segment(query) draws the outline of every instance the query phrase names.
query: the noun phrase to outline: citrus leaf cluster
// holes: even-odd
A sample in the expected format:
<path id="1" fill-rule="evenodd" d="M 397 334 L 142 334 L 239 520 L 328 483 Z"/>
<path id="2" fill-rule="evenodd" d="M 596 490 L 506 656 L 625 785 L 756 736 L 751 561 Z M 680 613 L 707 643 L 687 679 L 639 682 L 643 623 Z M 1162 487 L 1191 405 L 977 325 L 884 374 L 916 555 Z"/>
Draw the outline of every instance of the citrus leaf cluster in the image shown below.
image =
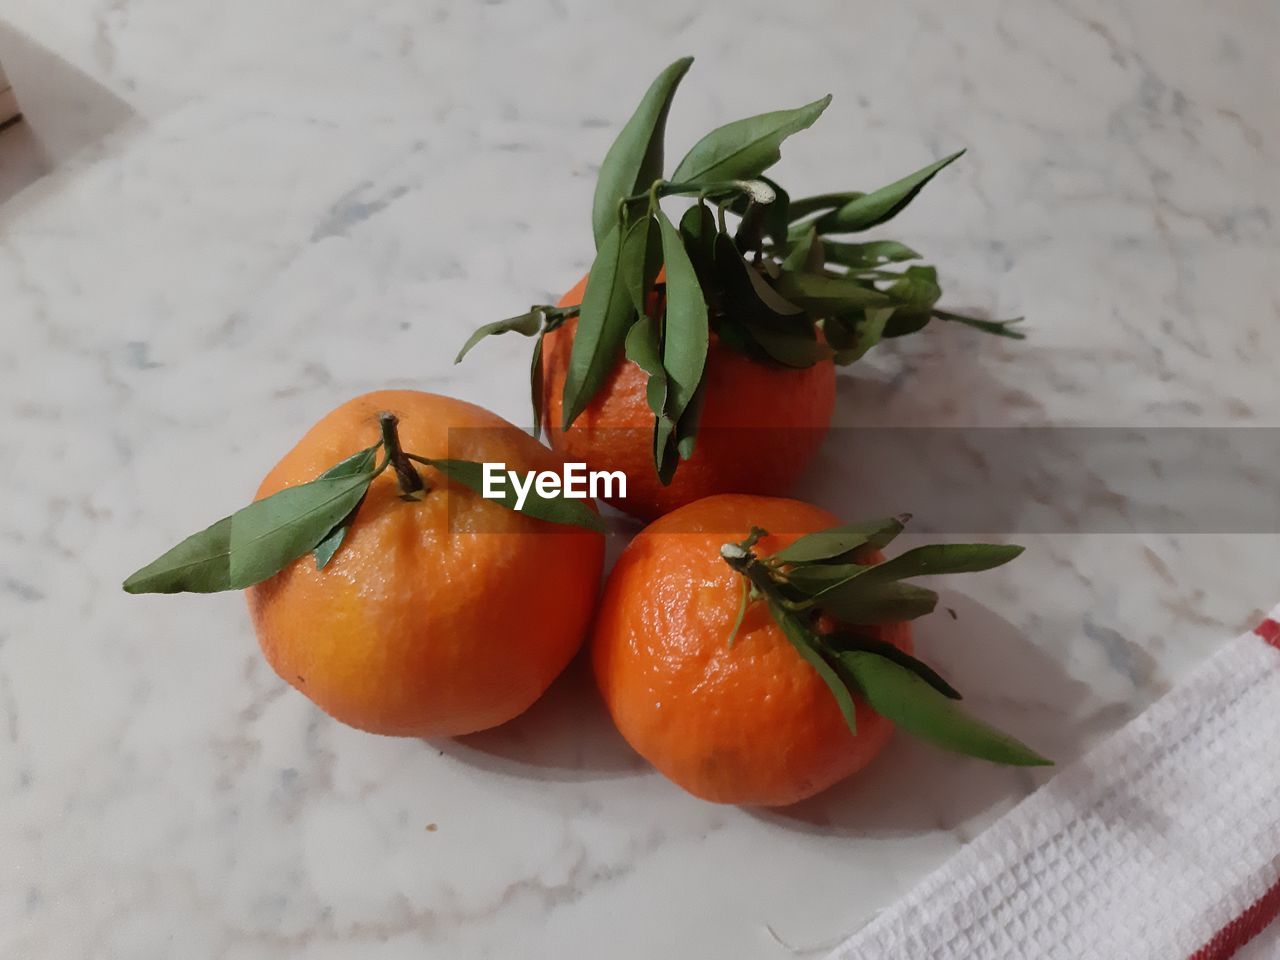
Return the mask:
<path id="1" fill-rule="evenodd" d="M 831 102 L 830 95 L 797 108 L 771 111 L 733 121 L 709 132 L 664 176 L 665 126 L 674 96 L 693 59 L 681 58 L 658 74 L 607 152 L 598 175 L 591 211 L 596 252 L 580 307 L 536 307 L 526 314 L 479 328 L 457 359 L 485 336 L 512 331 L 538 337 L 531 377 L 536 433 L 541 426 L 541 337 L 575 314 L 577 325 L 564 385 L 561 429 L 569 430 L 623 357 L 638 364 L 648 376 L 647 398 L 653 417 L 653 463 L 664 484 L 696 447 L 701 386 L 711 338 L 764 364 L 801 369 L 821 362 L 854 363 L 881 341 L 917 332 L 934 320 L 959 323 L 993 335 L 1021 338 L 1012 321 L 975 318 L 937 308 L 941 295 L 935 267 L 918 263 L 920 253 L 893 239 L 854 240 L 850 237 L 885 224 L 907 207 L 930 181 L 965 152 L 956 152 L 879 188 L 796 197 L 764 174 L 780 159 L 782 142 L 814 124 Z M 663 197 L 693 198 L 677 225 L 662 207 Z"/>
<path id="2" fill-rule="evenodd" d="M 393 414 L 381 415 L 383 440 L 350 456 L 308 482 L 289 487 L 249 505 L 186 539 L 124 580 L 123 589 L 130 593 L 206 593 L 243 589 L 270 578 L 301 557 L 313 552 L 317 569 L 325 569 L 340 548 L 373 480 L 389 468 L 395 471 L 402 499 L 418 501 L 431 493 L 412 464 L 416 463 L 435 468 L 449 480 L 480 494 L 483 489 L 483 464 L 471 461 L 426 458 L 401 451 Z M 543 496 L 531 485 L 519 512 L 541 520 L 602 531 L 602 520 L 584 502 L 559 496 Z M 507 509 L 516 510 L 514 495 L 498 501 Z"/>
<path id="3" fill-rule="evenodd" d="M 909 733 L 947 749 L 1004 764 L 1031 766 L 1051 763 L 1023 743 L 965 712 L 959 705 L 961 695 L 929 665 L 875 636 L 868 626 L 914 619 L 933 611 L 938 599 L 934 591 L 906 581 L 919 576 L 983 571 L 1005 564 L 1023 552 L 1019 546 L 988 544 L 936 544 L 917 547 L 886 560 L 874 560 L 880 550 L 899 536 L 908 517 L 903 516 L 829 529 L 802 537 L 778 552 L 761 558 L 753 548 L 767 532 L 756 528 L 742 542 L 725 544 L 720 551 L 725 562 L 742 577 L 744 593 L 733 633 L 740 627 L 747 604 L 763 601 L 786 638 L 827 685 L 852 733 L 857 731 L 855 697 Z"/>

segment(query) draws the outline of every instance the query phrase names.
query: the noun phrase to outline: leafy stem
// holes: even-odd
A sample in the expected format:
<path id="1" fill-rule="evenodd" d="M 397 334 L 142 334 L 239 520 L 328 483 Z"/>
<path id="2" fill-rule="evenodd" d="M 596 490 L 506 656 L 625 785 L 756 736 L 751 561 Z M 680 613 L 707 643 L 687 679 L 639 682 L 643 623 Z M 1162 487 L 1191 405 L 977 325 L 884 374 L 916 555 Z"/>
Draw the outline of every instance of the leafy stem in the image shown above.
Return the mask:
<path id="1" fill-rule="evenodd" d="M 729 232 L 726 219 L 726 212 L 729 205 L 727 199 L 722 199 L 716 203 L 717 213 L 717 225 L 720 235 L 727 236 Z"/>
<path id="2" fill-rule="evenodd" d="M 777 568 L 766 560 L 758 558 L 752 548 L 768 532 L 753 526 L 747 538 L 737 543 L 727 543 L 721 546 L 721 558 L 734 570 L 741 575 L 749 586 L 750 595 L 759 598 L 767 597 L 787 610 L 800 611 L 805 608 L 795 603 L 782 592 L 785 585 L 785 578 L 779 577 Z"/>
<path id="3" fill-rule="evenodd" d="M 464 344 L 454 359 L 455 364 L 460 363 L 475 345 L 486 337 L 509 332 L 516 332 L 526 336 L 539 336 L 559 327 L 568 319 L 580 315 L 580 306 L 575 304 L 561 307 L 546 305 L 533 305 L 523 314 L 486 324 L 476 329 Z"/>
<path id="4" fill-rule="evenodd" d="M 421 500 L 430 489 L 401 447 L 397 426 L 399 421 L 395 414 L 388 412 L 381 412 L 379 418 L 383 448 L 387 459 L 396 474 L 400 498 L 407 501 Z"/>
<path id="5" fill-rule="evenodd" d="M 313 552 L 317 569 L 324 570 L 340 548 L 374 480 L 389 467 L 395 472 L 401 499 L 418 502 L 432 491 L 414 464 L 429 466 L 468 490 L 484 496 L 484 465 L 475 461 L 427 458 L 403 450 L 398 433 L 398 417 L 383 411 L 379 416 L 380 441 L 340 461 L 309 482 L 293 485 L 251 504 L 186 539 L 126 579 L 122 587 L 129 593 L 214 592 L 245 588 L 270 578 L 303 556 Z M 584 527 L 598 532 L 603 528 L 598 514 L 582 501 L 561 496 L 542 496 L 533 485 L 519 501 L 508 484 L 497 501 L 503 508 L 555 523 Z"/>
<path id="6" fill-rule="evenodd" d="M 756 203 L 769 204 L 776 199 L 775 189 L 763 180 L 727 180 L 707 183 L 699 182 L 673 182 L 661 178 L 653 181 L 647 190 L 624 198 L 620 202 L 620 211 L 625 209 L 625 205 L 648 201 L 651 211 L 655 209 L 660 198 L 670 196 L 694 196 L 700 199 L 744 197 Z"/>
<path id="7" fill-rule="evenodd" d="M 766 366 L 801 369 L 822 363 L 853 364 L 882 341 L 919 332 L 931 323 L 948 323 L 1011 339 L 1024 337 L 1012 321 L 967 316 L 938 308 L 942 290 L 934 267 L 915 262 L 921 255 L 902 243 L 890 239 L 860 240 L 853 236 L 891 221 L 962 153 L 956 152 L 871 191 L 850 190 L 795 197 L 768 176 L 787 138 L 810 127 L 829 106 L 829 96 L 795 108 L 770 111 L 732 121 L 709 132 L 668 172 L 664 159 L 666 120 L 676 89 L 692 63 L 689 57 L 671 63 L 653 80 L 602 161 L 593 201 L 591 224 L 597 253 L 589 271 L 563 387 L 561 428 L 567 430 L 596 397 L 612 369 L 625 357 L 641 366 L 646 376 L 645 397 L 653 415 L 653 465 L 661 483 L 670 483 L 679 460 L 689 458 L 696 446 L 702 381 L 712 334 L 722 345 Z M 513 330 L 538 337 L 568 317 L 542 306 L 525 314 L 483 326 L 465 343 L 458 360 L 483 337 Z M 672 195 L 696 199 L 675 230 L 665 229 L 661 199 Z M 544 396 L 538 339 L 530 369 L 530 394 Z M 660 299 L 648 296 L 660 270 L 665 270 L 667 285 Z M 903 589 L 901 603 L 924 604 L 923 595 Z M 541 421 L 542 400 L 534 400 L 535 424 Z"/>
<path id="8" fill-rule="evenodd" d="M 873 710 L 913 734 L 951 750 L 1011 765 L 1042 765 L 1050 762 L 1022 743 L 961 711 L 956 704 L 961 695 L 936 671 L 896 645 L 881 638 L 866 625 L 912 619 L 930 611 L 937 599 L 934 592 L 902 583 L 903 578 L 924 574 L 985 570 L 1004 563 L 1021 553 L 1021 548 L 981 544 L 951 544 L 920 547 L 888 560 L 865 562 L 903 529 L 902 516 L 821 531 L 801 538 L 770 556 L 757 555 L 756 546 L 768 533 L 754 526 L 743 541 L 721 545 L 720 556 L 742 579 L 743 593 L 729 642 L 735 639 L 749 603 L 763 599 L 780 631 L 829 688 L 851 731 L 856 735 L 856 696 Z"/>

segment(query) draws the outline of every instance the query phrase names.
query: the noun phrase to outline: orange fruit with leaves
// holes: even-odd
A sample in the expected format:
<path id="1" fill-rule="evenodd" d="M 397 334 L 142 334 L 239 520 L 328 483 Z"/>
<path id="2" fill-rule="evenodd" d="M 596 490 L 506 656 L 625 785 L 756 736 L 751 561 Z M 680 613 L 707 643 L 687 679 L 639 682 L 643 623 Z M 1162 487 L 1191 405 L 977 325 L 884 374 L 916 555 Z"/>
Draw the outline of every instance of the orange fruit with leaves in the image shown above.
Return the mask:
<path id="1" fill-rule="evenodd" d="M 482 462 L 503 462 L 512 470 L 559 471 L 563 464 L 555 454 L 497 415 L 460 400 L 409 390 L 388 390 L 357 397 L 323 417 L 263 479 L 254 504 L 228 519 L 229 540 L 217 543 L 217 523 L 125 582 L 134 592 L 247 588 L 249 608 L 263 654 L 278 674 L 333 717 L 373 733 L 421 737 L 453 736 L 492 727 L 519 715 L 539 697 L 580 648 L 596 601 L 603 558 L 601 534 L 517 511 L 479 495 L 476 469 Z M 580 501 L 543 501 L 543 516 L 571 516 L 588 524 L 596 516 Z"/>
<path id="2" fill-rule="evenodd" d="M 571 361 L 576 319 L 546 334 L 542 351 L 544 426 L 550 443 L 567 461 L 584 462 L 592 469 L 622 470 L 627 476 L 626 498 L 612 498 L 611 503 L 634 516 L 649 519 L 708 495 L 725 492 L 771 494 L 791 488 L 824 440 L 835 400 L 835 365 L 828 359 L 800 369 L 756 362 L 711 336 L 702 383 L 703 394 L 697 442 L 692 454 L 664 485 L 653 464 L 653 415 L 646 398 L 648 375 L 634 362 L 615 363 L 570 430 L 561 429 L 564 387 Z M 560 307 L 580 305 L 586 277 L 560 300 Z"/>
<path id="3" fill-rule="evenodd" d="M 813 124 L 828 106 L 830 96 L 791 110 L 774 111 L 725 124 L 698 140 L 667 177 L 663 172 L 665 122 L 672 98 L 691 61 L 685 58 L 660 73 L 602 161 L 591 215 L 596 254 L 587 277 L 555 306 L 545 306 L 477 329 L 458 359 L 486 335 L 514 331 L 538 338 L 531 369 L 535 430 L 545 424 L 555 449 L 595 470 L 622 470 L 627 476 L 627 496 L 612 501 L 621 509 L 646 519 L 713 493 L 783 494 L 812 460 L 831 421 L 835 392 L 834 365 L 854 363 L 883 340 L 918 332 L 934 320 L 956 322 L 1001 336 L 1020 337 L 1005 321 L 983 320 L 940 309 L 937 271 L 911 262 L 921 256 L 900 241 L 847 239 L 893 219 L 959 152 L 877 189 L 794 197 L 764 174 L 779 158 L 782 141 Z M 694 202 L 674 221 L 661 203 L 667 197 L 688 197 Z"/>
<path id="4" fill-rule="evenodd" d="M 920 573 L 986 569 L 1012 558 L 1019 548 L 969 544 L 923 546 L 886 562 L 881 550 L 901 529 L 900 518 L 842 527 L 836 517 L 819 508 L 794 500 L 722 494 L 670 512 L 644 529 L 623 552 L 607 583 L 593 629 L 591 659 L 602 696 L 622 736 L 663 774 L 697 797 L 717 802 L 771 806 L 791 804 L 813 795 L 862 769 L 886 746 L 895 721 L 916 734 L 952 748 L 1004 763 L 1031 764 L 1045 762 L 1026 747 L 959 711 L 952 687 L 913 656 L 909 619 L 931 612 L 937 595 L 902 580 Z"/>

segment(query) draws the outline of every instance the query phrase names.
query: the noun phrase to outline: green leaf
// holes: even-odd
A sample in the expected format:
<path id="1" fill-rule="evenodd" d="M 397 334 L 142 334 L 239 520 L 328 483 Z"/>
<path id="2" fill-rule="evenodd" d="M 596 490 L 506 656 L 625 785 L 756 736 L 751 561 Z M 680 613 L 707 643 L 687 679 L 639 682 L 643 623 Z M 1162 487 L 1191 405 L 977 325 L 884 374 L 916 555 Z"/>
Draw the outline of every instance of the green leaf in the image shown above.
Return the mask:
<path id="1" fill-rule="evenodd" d="M 852 243 L 829 241 L 825 243 L 826 261 L 854 268 L 872 268 L 883 264 L 900 262 L 919 258 L 920 254 L 903 244 L 890 240 L 881 240 L 862 243 Z"/>
<path id="2" fill-rule="evenodd" d="M 750 600 L 750 582 L 746 577 L 739 575 L 740 595 L 739 604 L 735 620 L 730 632 L 727 645 L 731 650 L 743 623 Z"/>
<path id="3" fill-rule="evenodd" d="M 353 510 L 363 496 L 374 476 L 373 470 L 346 476 L 322 478 L 282 490 L 273 495 L 253 503 L 232 515 L 230 539 L 229 588 L 240 589 L 268 579 L 299 557 L 313 550 L 329 532 Z"/>
<path id="4" fill-rule="evenodd" d="M 642 264 L 640 270 L 629 270 L 626 277 L 629 296 L 638 315 L 646 315 L 649 310 L 648 300 L 663 262 L 660 230 L 652 217 L 646 216 L 631 225 L 624 236 L 622 260 L 627 264 Z"/>
<path id="5" fill-rule="evenodd" d="M 615 225 L 603 241 L 589 274 L 574 338 L 564 389 L 562 429 L 567 430 L 599 389 L 616 362 L 623 346 L 627 329 L 636 312 L 629 291 L 630 278 L 643 273 L 644 263 L 636 257 L 644 252 L 639 244 L 623 245 L 620 226 Z"/>
<path id="6" fill-rule="evenodd" d="M 812 324 L 802 318 L 802 308 L 786 299 L 754 268 L 746 261 L 732 240 L 721 233 L 715 240 L 715 264 L 717 275 L 723 284 L 727 310 L 740 320 L 786 323 L 788 318 L 796 318 L 795 326 L 812 328 Z"/>
<path id="7" fill-rule="evenodd" d="M 123 589 L 129 593 L 173 593 L 182 592 L 211 593 L 230 589 L 229 569 L 231 518 L 227 516 L 200 532 L 188 537 L 154 561 L 134 573 L 123 582 Z"/>
<path id="8" fill-rule="evenodd" d="M 824 337 L 835 352 L 836 363 L 841 363 L 841 354 L 853 350 L 857 342 L 857 327 L 865 319 L 865 311 L 853 310 L 845 313 L 827 316 L 821 320 Z"/>
<path id="9" fill-rule="evenodd" d="M 742 217 L 733 236 L 733 240 L 739 250 L 745 254 L 761 246 L 764 236 L 764 217 L 767 207 L 753 202 L 747 202 L 743 196 L 735 197 L 726 208 Z"/>
<path id="10" fill-rule="evenodd" d="M 1026 335 L 1019 330 L 1009 329 L 1012 325 L 1022 322 L 1024 318 L 1020 317 L 1007 320 L 991 320 L 976 318 L 934 309 L 933 316 L 940 320 L 959 323 L 990 334 L 1018 340 L 1026 339 Z"/>
<path id="11" fill-rule="evenodd" d="M 699 281 L 680 234 L 664 213 L 660 209 L 656 215 L 661 232 L 663 254 L 666 270 L 666 316 L 662 344 L 662 362 L 668 377 L 667 415 L 676 422 L 690 402 L 702 378 L 709 344 L 708 312 Z"/>
<path id="12" fill-rule="evenodd" d="M 373 470 L 377 460 L 377 455 L 383 448 L 383 444 L 379 442 L 356 452 L 333 466 L 319 475 L 318 479 L 329 479 L 356 476 Z"/>
<path id="13" fill-rule="evenodd" d="M 851 694 L 845 683 L 822 655 L 815 635 L 796 617 L 771 598 L 769 604 L 770 613 L 789 641 L 806 662 L 815 669 L 835 698 L 850 731 L 856 734 L 856 707 Z"/>
<path id="14" fill-rule="evenodd" d="M 778 330 L 764 325 L 756 324 L 745 328 L 748 335 L 770 359 L 783 366 L 799 369 L 807 368 L 833 357 L 833 352 L 828 345 L 818 340 L 811 324 L 801 330 Z"/>
<path id="15" fill-rule="evenodd" d="M 703 258 L 709 263 L 714 253 L 714 246 L 718 233 L 714 215 L 706 203 L 698 202 L 688 208 L 682 216 L 679 229 L 686 245 L 686 250 L 693 261 Z"/>
<path id="16" fill-rule="evenodd" d="M 159 558 L 133 574 L 124 583 L 123 588 L 129 593 L 173 593 L 182 592 L 211 593 L 237 588 L 242 585 L 232 581 L 231 569 L 233 520 L 238 514 L 220 520 L 206 529 L 187 538 Z M 369 475 L 363 482 L 367 488 L 381 444 L 376 444 L 350 456 L 323 473 L 315 482 Z M 350 509 L 317 536 L 317 564 L 322 568 L 331 556 L 331 551 L 322 561 L 321 544 L 333 539 L 332 550 L 336 551 L 345 533 L 345 524 L 349 517 Z M 305 548 L 283 562 L 288 563 L 311 548 Z"/>
<path id="17" fill-rule="evenodd" d="M 675 470 L 672 447 L 676 424 L 667 416 L 666 407 L 668 380 L 661 359 L 661 348 L 657 322 L 646 314 L 637 319 L 628 332 L 625 344 L 625 352 L 628 359 L 640 366 L 648 376 L 646 384 L 646 397 L 648 405 L 655 418 L 653 445 L 654 464 L 661 478 L 669 456 L 672 461 L 671 470 Z"/>
<path id="18" fill-rule="evenodd" d="M 931 321 L 931 312 L 926 308 L 918 308 L 903 306 L 895 309 L 881 332 L 881 339 L 898 338 L 916 333 L 923 329 Z"/>
<path id="19" fill-rule="evenodd" d="M 910 266 L 884 291 L 892 300 L 899 304 L 928 310 L 941 297 L 941 290 L 938 284 L 936 268 L 929 266 Z"/>
<path id="20" fill-rule="evenodd" d="M 884 291 L 899 305 L 881 333 L 884 338 L 900 337 L 917 332 L 928 324 L 932 316 L 933 305 L 941 295 L 935 268 L 931 266 L 910 266 Z"/>
<path id="21" fill-rule="evenodd" d="M 562 496 L 542 497 L 531 485 L 523 506 L 518 511 L 516 505 L 517 497 L 509 484 L 503 484 L 503 497 L 492 500 L 510 510 L 550 522 L 581 527 L 597 532 L 604 532 L 603 519 L 582 500 L 569 499 Z M 463 460 L 441 460 L 431 459 L 430 464 L 451 480 L 481 495 L 484 489 L 483 473 L 484 465 L 478 462 Z"/>
<path id="22" fill-rule="evenodd" d="M 470 350 L 485 337 L 514 331 L 530 337 L 541 332 L 544 319 L 544 315 L 541 309 L 535 309 L 524 314 L 483 325 L 473 332 L 455 358 L 454 363 L 460 363 Z"/>
<path id="23" fill-rule="evenodd" d="M 1022 546 L 993 544 L 933 544 L 914 548 L 874 566 L 866 577 L 873 582 L 884 582 L 920 576 L 985 571 L 1008 563 L 1024 551 Z"/>
<path id="24" fill-rule="evenodd" d="M 829 193 L 790 200 L 788 217 L 790 222 L 795 223 L 815 213 L 838 208 L 865 195 L 857 191 Z M 802 228 L 807 229 L 811 224 L 804 224 Z"/>
<path id="25" fill-rule="evenodd" d="M 735 241 L 740 250 L 746 252 L 757 248 L 762 237 L 767 235 L 775 245 L 781 246 L 787 242 L 789 226 L 788 211 L 790 201 L 787 191 L 774 181 L 762 176 L 759 180 L 767 185 L 773 195 L 769 202 L 754 201 L 745 193 L 734 198 L 728 208 L 742 218 L 735 236 Z"/>
<path id="26" fill-rule="evenodd" d="M 657 322 L 652 317 L 644 316 L 637 319 L 628 332 L 625 343 L 625 354 L 628 359 L 640 366 L 649 377 L 646 394 L 650 409 L 656 416 L 664 413 L 666 389 L 666 374 L 661 362 L 660 341 Z"/>
<path id="27" fill-rule="evenodd" d="M 795 368 L 804 368 L 831 357 L 831 351 L 826 344 L 818 340 L 813 322 L 804 315 L 802 308 L 782 297 L 759 272 L 743 258 L 734 242 L 720 234 L 715 243 L 716 274 L 723 287 L 724 315 L 719 329 L 722 337 L 729 331 L 728 343 L 737 347 L 739 339 L 746 353 L 756 359 Z M 732 324 L 724 321 L 732 317 Z"/>
<path id="28" fill-rule="evenodd" d="M 351 476 L 370 471 L 375 467 L 377 456 L 383 445 L 378 443 L 356 453 L 321 474 L 319 478 L 327 478 Z M 351 520 L 359 508 L 362 498 L 347 516 L 342 519 L 317 545 L 314 552 L 317 569 L 322 570 L 327 566 L 345 538 L 346 532 Z"/>
<path id="29" fill-rule="evenodd" d="M 790 272 L 809 272 L 811 268 L 811 260 L 817 247 L 826 247 L 818 237 L 816 231 L 810 227 L 792 244 L 781 264 L 782 270 Z"/>
<path id="30" fill-rule="evenodd" d="M 640 316 L 627 332 L 626 357 L 649 375 L 645 390 L 645 396 L 655 416 L 661 416 L 667 401 L 667 371 L 662 368 L 662 349 L 658 335 L 658 323 L 651 316 Z"/>
<path id="31" fill-rule="evenodd" d="M 847 631 L 839 631 L 823 635 L 823 641 L 828 648 L 839 651 L 861 651 L 877 654 L 909 670 L 944 696 L 952 700 L 962 700 L 960 693 L 927 664 L 886 641 L 864 634 L 854 633 Z"/>
<path id="32" fill-rule="evenodd" d="M 665 487 L 671 483 L 679 463 L 679 451 L 674 440 L 674 430 L 670 420 L 665 418 L 655 422 L 655 426 L 653 442 L 655 471 L 660 483 Z"/>
<path id="33" fill-rule="evenodd" d="M 819 117 L 831 100 L 829 96 L 797 109 L 771 112 L 735 121 L 715 129 L 697 142 L 677 167 L 671 178 L 674 182 L 700 184 L 731 180 L 745 180 L 757 177 L 780 159 L 780 145 L 788 136 L 808 127 Z"/>
<path id="34" fill-rule="evenodd" d="M 860 651 L 847 651 L 837 655 L 842 670 L 857 687 L 872 709 L 911 734 L 949 750 L 1005 764 L 1024 766 L 1047 765 L 1052 763 L 1016 739 L 971 716 L 909 669 L 875 653 Z"/>
<path id="35" fill-rule="evenodd" d="M 822 216 L 817 222 L 819 233 L 838 233 L 859 232 L 886 222 L 905 208 L 935 175 L 966 152 L 961 150 L 884 187 L 852 200 L 833 211 Z"/>
<path id="36" fill-rule="evenodd" d="M 714 246 L 718 235 L 714 215 L 705 204 L 698 202 L 686 210 L 681 219 L 679 228 L 686 250 L 703 290 L 704 300 L 710 305 L 714 304 L 718 295 L 714 272 Z"/>
<path id="37" fill-rule="evenodd" d="M 763 181 L 773 188 L 776 197 L 773 202 L 765 206 L 763 217 L 764 233 L 776 244 L 784 244 L 788 237 L 790 200 L 788 192 L 780 185 L 767 177 L 760 177 Z"/>
<path id="38" fill-rule="evenodd" d="M 706 378 L 702 379 L 676 425 L 675 438 L 679 459 L 687 461 L 692 457 L 696 446 L 697 432 L 706 391 Z M 663 483 L 669 483 L 669 478 Z"/>
<path id="39" fill-rule="evenodd" d="M 831 318 L 837 322 L 831 325 L 824 324 L 824 331 L 828 336 L 828 340 L 835 349 L 834 359 L 837 364 L 848 365 L 860 359 L 883 338 L 886 327 L 894 314 L 895 308 L 872 308 L 861 312 L 847 337 L 832 335 L 846 322 L 845 318 Z"/>
<path id="40" fill-rule="evenodd" d="M 814 563 L 795 566 L 786 572 L 786 581 L 803 595 L 814 596 L 837 584 L 842 583 L 871 569 L 874 565 L 835 563 Z"/>
<path id="41" fill-rule="evenodd" d="M 543 422 L 543 404 L 544 382 L 542 358 L 543 351 L 544 335 L 539 335 L 532 352 L 530 374 L 530 395 L 533 420 L 532 435 L 536 441 L 541 435 Z"/>
<path id="42" fill-rule="evenodd" d="M 770 561 L 791 564 L 801 564 L 828 561 L 842 557 L 860 548 L 882 549 L 902 532 L 908 515 L 901 516 L 839 526 L 804 536 L 769 557 Z"/>
<path id="43" fill-rule="evenodd" d="M 625 198 L 648 189 L 652 182 L 662 177 L 663 143 L 667 116 L 676 88 L 692 63 L 694 58 L 686 57 L 676 61 L 662 71 L 649 87 L 633 115 L 624 126 L 604 158 L 597 179 L 593 202 L 592 223 L 597 250 L 602 248 L 609 232 L 618 222 L 618 204 Z"/>
<path id="44" fill-rule="evenodd" d="M 313 552 L 317 570 L 323 570 L 330 562 L 345 539 L 351 516 L 358 512 L 362 499 L 353 509 L 350 515 L 333 528 L 317 545 Z"/>
<path id="45" fill-rule="evenodd" d="M 875 582 L 868 580 L 869 572 L 833 586 L 812 598 L 812 603 L 838 621 L 849 624 L 872 624 L 902 622 L 925 616 L 934 610 L 938 597 L 934 591 L 902 582 Z"/>
<path id="46" fill-rule="evenodd" d="M 787 299 L 816 311 L 842 312 L 857 308 L 893 306 L 893 301 L 883 293 L 846 278 L 806 273 L 783 273 L 779 278 L 776 285 L 777 292 Z"/>

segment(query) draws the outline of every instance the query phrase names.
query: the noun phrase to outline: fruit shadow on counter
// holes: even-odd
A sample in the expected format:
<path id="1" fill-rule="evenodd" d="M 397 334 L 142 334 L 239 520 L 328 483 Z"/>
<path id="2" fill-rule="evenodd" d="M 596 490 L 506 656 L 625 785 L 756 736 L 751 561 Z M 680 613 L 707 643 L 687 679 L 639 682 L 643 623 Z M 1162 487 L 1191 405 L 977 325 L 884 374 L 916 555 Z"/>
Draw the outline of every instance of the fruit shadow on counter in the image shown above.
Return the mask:
<path id="1" fill-rule="evenodd" d="M 431 746 L 461 761 L 490 772 L 561 781 L 585 781 L 632 775 L 648 770 L 648 764 L 633 751 L 617 731 L 596 688 L 590 662 L 588 641 L 540 699 L 521 715 L 496 728 L 449 740 L 431 741 Z M 605 565 L 601 587 L 626 544 L 644 525 L 608 507 L 604 508 L 607 524 Z"/>
<path id="2" fill-rule="evenodd" d="M 953 829 L 963 834 L 968 823 L 996 807 L 1000 813 L 1047 780 L 1125 719 L 1123 706 L 1097 704 L 1085 683 L 1070 677 L 1059 662 L 1038 648 L 1020 628 L 963 594 L 940 589 L 938 611 L 913 623 L 916 653 L 963 692 L 967 709 L 998 727 L 1017 730 L 1019 738 L 1053 759 L 1057 766 L 1038 768 L 1005 767 L 944 751 L 896 730 L 887 748 L 862 771 L 825 792 L 791 807 L 750 812 L 781 826 L 832 835 L 912 834 Z"/>
<path id="3" fill-rule="evenodd" d="M 1023 629 L 961 593 L 940 588 L 937 612 L 912 624 L 917 655 L 934 666 L 965 695 L 966 707 L 1001 729 L 1016 730 L 1019 738 L 1055 760 L 1057 766 L 1040 769 L 1004 767 L 947 752 L 897 731 L 889 745 L 866 769 L 811 799 L 786 808 L 751 810 L 754 815 L 783 827 L 830 835 L 914 834 L 939 830 L 965 831 L 966 825 L 990 811 L 1004 810 L 1029 793 L 1125 719 L 1123 707 L 1097 703 L 1086 684 L 1069 676 L 1060 661 L 1040 650 Z M 928 483 L 913 485 L 899 463 L 893 476 L 885 476 L 877 455 L 896 450 L 909 456 L 913 437 L 881 442 L 876 456 L 861 458 L 856 450 L 835 449 L 842 440 L 858 443 L 900 423 L 944 425 L 958 416 L 993 428 L 1038 421 L 1041 405 L 1030 395 L 1002 384 L 989 373 L 990 356 L 978 356 L 959 330 L 933 329 L 913 344 L 888 345 L 895 355 L 884 373 L 857 370 L 838 373 L 835 423 L 852 429 L 843 434 L 835 427 L 793 495 L 850 518 L 874 515 L 892 501 L 890 513 L 919 509 L 928 516 L 929 504 L 900 504 L 895 497 L 910 489 L 933 493 Z M 920 451 L 921 468 L 930 472 L 932 451 Z M 999 343 L 983 343 L 988 350 L 1010 349 Z M 965 505 L 959 498 L 949 506 L 962 511 Z M 1026 341 L 1011 349 L 1027 350 Z"/>
<path id="4" fill-rule="evenodd" d="M 597 780 L 634 775 L 648 771 L 648 764 L 631 749 L 615 728 L 594 683 L 588 652 L 585 646 L 539 700 L 521 715 L 496 728 L 448 740 L 432 741 L 430 745 L 461 761 L 485 771 L 524 778 L 568 782 Z"/>

